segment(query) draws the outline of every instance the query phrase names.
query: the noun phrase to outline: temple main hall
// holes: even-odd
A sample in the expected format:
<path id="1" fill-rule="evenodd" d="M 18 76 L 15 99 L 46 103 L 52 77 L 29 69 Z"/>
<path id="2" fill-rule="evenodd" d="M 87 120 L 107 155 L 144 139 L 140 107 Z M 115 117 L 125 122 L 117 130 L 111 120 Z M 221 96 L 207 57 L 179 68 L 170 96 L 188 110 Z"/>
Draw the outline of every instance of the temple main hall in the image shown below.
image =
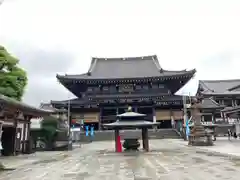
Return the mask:
<path id="1" fill-rule="evenodd" d="M 119 58 L 92 58 L 89 69 L 85 74 L 69 75 L 58 75 L 56 76 L 59 82 L 77 97 L 73 99 L 60 101 L 51 101 L 52 106 L 59 109 L 63 108 L 67 109 L 70 105 L 71 119 L 75 119 L 75 122 L 84 122 L 85 125 L 90 124 L 95 126 L 95 129 L 103 129 L 103 124 L 114 122 L 116 119 L 116 115 L 123 113 L 131 106 L 135 112 L 146 114 L 146 120 L 156 122 L 156 121 L 161 122 L 158 128 L 172 128 L 172 122 L 182 122 L 183 118 L 183 104 L 182 97 L 174 94 L 187 83 L 194 75 L 196 71 L 195 69 L 190 70 L 172 71 L 166 70 L 162 68 L 156 55 L 151 56 Z"/>

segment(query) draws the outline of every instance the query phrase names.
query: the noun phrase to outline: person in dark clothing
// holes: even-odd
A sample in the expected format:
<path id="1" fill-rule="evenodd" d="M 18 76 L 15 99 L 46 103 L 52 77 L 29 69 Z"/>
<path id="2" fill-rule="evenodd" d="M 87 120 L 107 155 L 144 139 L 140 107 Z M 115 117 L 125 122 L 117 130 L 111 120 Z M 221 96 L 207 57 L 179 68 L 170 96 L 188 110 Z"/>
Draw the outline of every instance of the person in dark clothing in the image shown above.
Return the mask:
<path id="1" fill-rule="evenodd" d="M 237 139 L 237 135 L 235 131 L 233 134 L 233 136 L 236 140 Z"/>
<path id="2" fill-rule="evenodd" d="M 230 142 L 231 138 L 232 133 L 230 129 L 228 129 L 228 139 Z"/>

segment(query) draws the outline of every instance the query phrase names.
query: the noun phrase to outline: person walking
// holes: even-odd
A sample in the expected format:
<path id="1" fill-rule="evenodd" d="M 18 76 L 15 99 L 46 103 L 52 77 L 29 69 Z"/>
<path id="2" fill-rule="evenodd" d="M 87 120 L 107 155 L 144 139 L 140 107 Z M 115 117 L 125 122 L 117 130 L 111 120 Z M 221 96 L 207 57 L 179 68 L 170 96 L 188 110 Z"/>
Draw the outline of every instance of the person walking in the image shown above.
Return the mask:
<path id="1" fill-rule="evenodd" d="M 230 129 L 228 129 L 228 140 L 231 141 L 231 137 L 232 133 Z"/>
<path id="2" fill-rule="evenodd" d="M 233 136 L 236 140 L 237 138 L 237 133 L 235 132 L 234 131 Z"/>
<path id="3" fill-rule="evenodd" d="M 94 133 L 94 126 L 92 125 L 90 129 L 90 137 L 91 143 L 93 141 Z"/>

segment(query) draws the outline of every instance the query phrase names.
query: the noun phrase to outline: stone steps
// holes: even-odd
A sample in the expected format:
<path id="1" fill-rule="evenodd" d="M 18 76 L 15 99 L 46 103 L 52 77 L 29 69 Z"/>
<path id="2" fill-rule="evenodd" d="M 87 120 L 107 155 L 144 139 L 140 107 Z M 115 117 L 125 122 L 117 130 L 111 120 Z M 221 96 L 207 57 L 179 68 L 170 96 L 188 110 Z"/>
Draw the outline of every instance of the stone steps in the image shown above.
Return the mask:
<path id="1" fill-rule="evenodd" d="M 166 138 L 173 139 L 180 139 L 181 137 L 179 133 L 174 129 L 160 129 L 156 131 L 152 130 L 149 130 L 149 138 L 152 139 L 168 139 Z M 114 140 L 114 131 L 96 131 L 94 137 L 93 136 L 93 141 L 107 141 Z M 123 130 L 119 132 L 122 139 L 123 139 L 126 137 L 136 137 L 140 139 L 141 139 L 141 130 Z M 87 142 L 91 141 L 90 136 L 86 137 L 87 136 L 83 133 L 81 133 L 80 136 L 80 141 L 83 142 Z"/>

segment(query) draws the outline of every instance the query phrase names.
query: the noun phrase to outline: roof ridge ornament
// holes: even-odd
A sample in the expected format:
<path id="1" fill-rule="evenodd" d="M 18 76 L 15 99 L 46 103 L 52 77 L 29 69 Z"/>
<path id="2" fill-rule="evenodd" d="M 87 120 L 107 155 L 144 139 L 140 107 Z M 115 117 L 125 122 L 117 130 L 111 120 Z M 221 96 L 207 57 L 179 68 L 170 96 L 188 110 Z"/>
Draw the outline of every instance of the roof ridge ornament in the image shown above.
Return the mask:
<path id="1" fill-rule="evenodd" d="M 91 74 L 91 73 L 96 66 L 97 62 L 98 59 L 96 58 L 92 58 L 91 65 L 88 71 L 87 75 L 90 76 Z"/>
<path id="2" fill-rule="evenodd" d="M 158 60 L 157 55 L 154 55 L 153 54 L 152 59 L 154 63 L 158 69 L 162 69 L 160 65 Z"/>

